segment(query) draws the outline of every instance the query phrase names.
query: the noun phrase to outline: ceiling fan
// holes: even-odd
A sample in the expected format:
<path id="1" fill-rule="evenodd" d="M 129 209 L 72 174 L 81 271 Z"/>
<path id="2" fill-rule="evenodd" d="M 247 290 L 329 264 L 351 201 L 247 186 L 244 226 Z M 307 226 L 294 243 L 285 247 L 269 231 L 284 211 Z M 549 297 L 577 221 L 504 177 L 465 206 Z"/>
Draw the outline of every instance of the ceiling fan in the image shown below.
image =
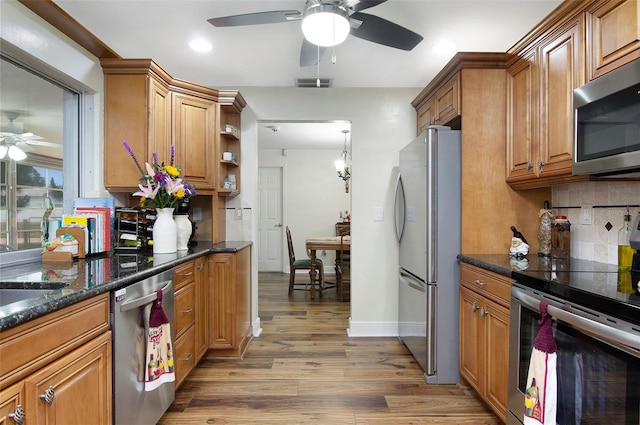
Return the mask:
<path id="1" fill-rule="evenodd" d="M 44 141 L 42 137 L 29 132 L 25 132 L 23 128 L 14 122 L 20 114 L 17 112 L 7 111 L 3 113 L 9 121 L 9 123 L 0 127 L 0 159 L 3 159 L 7 154 L 12 159 L 19 161 L 26 158 L 26 153 L 35 151 L 30 145 L 61 149 L 63 145 L 56 143 Z"/>
<path id="2" fill-rule="evenodd" d="M 423 40 L 422 36 L 404 27 L 377 16 L 360 12 L 363 10 L 371 8 L 388 0 L 342 0 L 336 1 L 306 0 L 303 12 L 296 10 L 282 10 L 250 13 L 207 19 L 208 22 L 217 27 L 243 26 L 298 21 L 302 21 L 302 27 L 305 37 L 302 44 L 300 56 L 300 67 L 316 65 L 327 47 L 339 44 L 350 34 L 356 37 L 379 44 L 408 51 L 412 49 Z M 329 39 L 320 42 L 311 35 L 312 29 L 309 28 L 314 20 L 319 22 L 320 29 Z"/>

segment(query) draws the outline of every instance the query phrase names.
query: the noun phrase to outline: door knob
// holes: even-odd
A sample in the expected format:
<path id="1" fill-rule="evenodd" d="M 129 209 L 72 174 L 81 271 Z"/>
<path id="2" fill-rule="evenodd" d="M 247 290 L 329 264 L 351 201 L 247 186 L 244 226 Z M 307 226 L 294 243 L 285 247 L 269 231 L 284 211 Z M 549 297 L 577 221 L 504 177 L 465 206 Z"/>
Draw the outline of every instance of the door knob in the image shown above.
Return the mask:
<path id="1" fill-rule="evenodd" d="M 276 228 L 280 228 L 283 226 L 281 225 L 283 224 L 279 223 L 273 226 Z"/>

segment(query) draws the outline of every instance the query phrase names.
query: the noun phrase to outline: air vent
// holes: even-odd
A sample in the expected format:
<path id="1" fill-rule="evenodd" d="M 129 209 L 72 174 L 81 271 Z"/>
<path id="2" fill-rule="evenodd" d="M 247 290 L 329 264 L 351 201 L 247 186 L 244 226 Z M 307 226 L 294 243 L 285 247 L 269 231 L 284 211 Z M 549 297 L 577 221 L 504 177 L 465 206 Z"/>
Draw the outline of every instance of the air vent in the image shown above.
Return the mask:
<path id="1" fill-rule="evenodd" d="M 318 88 L 317 83 L 317 78 L 297 78 L 296 81 L 296 87 L 305 88 Z M 320 78 L 320 88 L 329 88 L 331 85 L 331 78 Z"/>

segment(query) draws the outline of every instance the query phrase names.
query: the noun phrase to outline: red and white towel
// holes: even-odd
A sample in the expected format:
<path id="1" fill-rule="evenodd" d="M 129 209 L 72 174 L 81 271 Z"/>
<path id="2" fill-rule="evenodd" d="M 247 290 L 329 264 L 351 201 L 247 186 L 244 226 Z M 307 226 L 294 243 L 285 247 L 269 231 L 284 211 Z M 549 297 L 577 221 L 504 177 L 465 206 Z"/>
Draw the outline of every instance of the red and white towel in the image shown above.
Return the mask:
<path id="1" fill-rule="evenodd" d="M 152 391 L 164 383 L 175 381 L 173 350 L 170 325 L 169 320 L 162 307 L 162 289 L 156 290 L 157 298 L 151 307 L 147 337 L 146 361 L 145 386 L 145 391 Z"/>
<path id="2" fill-rule="evenodd" d="M 534 341 L 534 346 L 530 360 L 524 404 L 524 425 L 556 425 L 557 389 L 557 377 L 556 373 L 557 355 L 557 348 L 552 329 L 552 319 L 547 312 L 548 303 L 543 300 L 540 304 L 540 311 L 542 318 L 537 322 L 541 327 Z"/>

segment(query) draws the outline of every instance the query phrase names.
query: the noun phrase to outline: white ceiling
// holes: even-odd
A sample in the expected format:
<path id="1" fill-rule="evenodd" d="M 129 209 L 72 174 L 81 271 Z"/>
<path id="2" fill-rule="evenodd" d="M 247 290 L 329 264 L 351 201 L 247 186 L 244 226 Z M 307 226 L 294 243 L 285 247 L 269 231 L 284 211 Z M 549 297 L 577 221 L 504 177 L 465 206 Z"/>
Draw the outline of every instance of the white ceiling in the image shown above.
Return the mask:
<path id="1" fill-rule="evenodd" d="M 91 0 L 53 0 L 66 12 L 123 58 L 152 58 L 173 77 L 212 87 L 240 89 L 247 86 L 272 87 L 293 87 L 297 78 L 317 78 L 318 67 L 299 67 L 299 58 L 302 36 L 300 21 L 252 26 L 217 28 L 207 22 L 208 18 L 265 11 L 292 9 L 302 11 L 306 0 Z M 349 36 L 345 42 L 335 48 L 336 64 L 331 63 L 331 47 L 320 61 L 319 73 L 321 78 L 330 78 L 332 87 L 424 87 L 450 59 L 453 53 L 442 55 L 433 52 L 432 46 L 441 39 L 454 40 L 458 51 L 505 52 L 556 7 L 562 0 L 389 0 L 362 12 L 387 19 L 422 35 L 425 39 L 411 51 L 399 50 Z M 287 127 L 283 123 L 278 134 L 260 125 L 258 138 L 261 148 L 284 148 L 305 141 L 311 148 L 315 141 L 304 136 L 323 134 L 325 148 L 342 149 L 344 134 L 333 124 L 314 123 L 314 131 L 300 131 L 301 123 L 293 123 Z M 189 40 L 198 37 L 209 41 L 214 47 L 209 53 L 198 53 L 188 47 Z M 295 138 L 287 139 L 286 134 L 295 134 Z"/>

